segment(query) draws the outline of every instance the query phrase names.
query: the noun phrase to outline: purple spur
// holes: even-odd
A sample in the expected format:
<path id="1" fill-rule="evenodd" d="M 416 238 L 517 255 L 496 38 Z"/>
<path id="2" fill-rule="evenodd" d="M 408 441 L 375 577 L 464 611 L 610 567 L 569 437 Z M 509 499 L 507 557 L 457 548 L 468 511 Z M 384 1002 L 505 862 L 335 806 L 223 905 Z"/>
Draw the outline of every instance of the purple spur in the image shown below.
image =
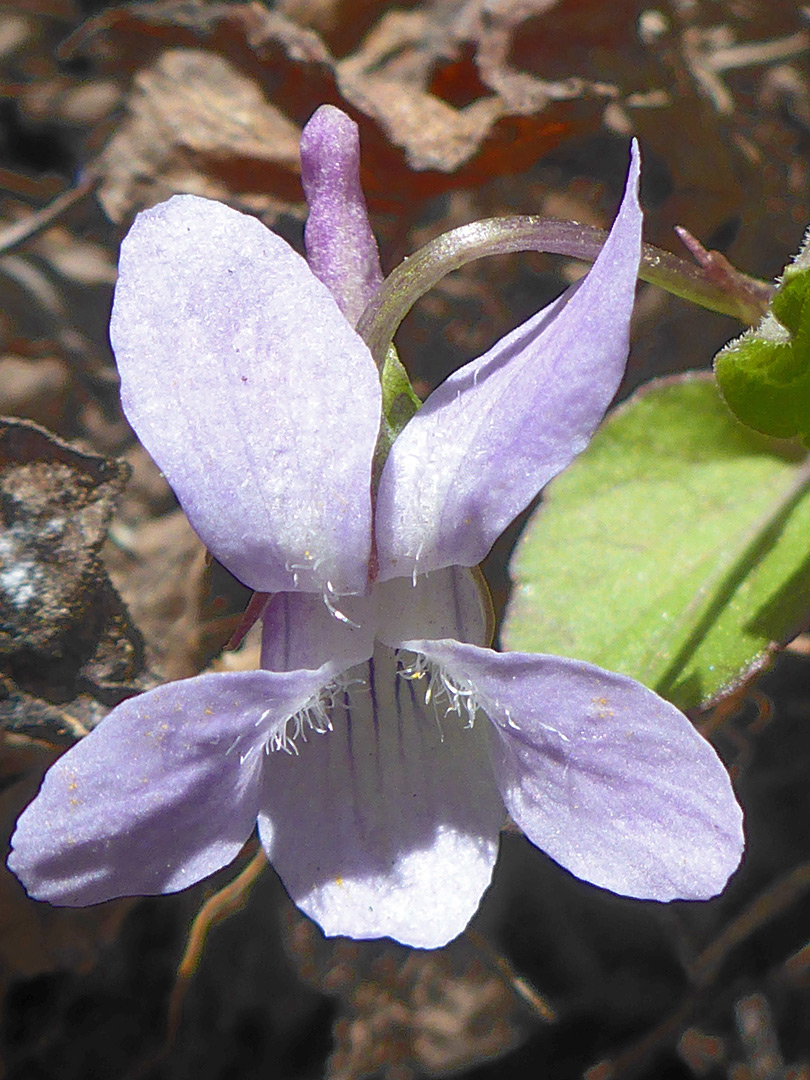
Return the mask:
<path id="1" fill-rule="evenodd" d="M 586 445 L 616 391 L 624 370 L 640 249 L 638 153 L 634 151 L 624 199 L 604 248 L 585 279 L 441 384 L 398 435 L 373 486 L 373 463 L 382 413 L 378 368 L 353 326 L 383 280 L 360 186 L 356 126 L 335 108 L 322 107 L 302 133 L 302 172 L 310 213 L 306 231 L 307 262 L 257 220 L 213 201 L 183 194 L 139 215 L 123 244 L 111 328 L 126 415 L 171 484 L 196 531 L 213 554 L 251 589 L 271 595 L 263 612 L 261 669 L 245 673 L 210 673 L 164 685 L 124 702 L 48 771 L 38 796 L 18 820 L 9 864 L 35 899 L 80 906 L 123 895 L 172 893 L 229 864 L 258 825 L 260 841 L 294 901 L 330 935 L 392 938 L 413 946 L 438 947 L 462 932 L 491 880 L 500 829 L 509 815 L 531 841 L 574 875 L 620 894 L 657 900 L 710 898 L 722 889 L 743 851 L 741 814 L 722 762 L 678 710 L 639 683 L 574 659 L 492 651 L 489 603 L 475 568 L 507 525 Z"/>

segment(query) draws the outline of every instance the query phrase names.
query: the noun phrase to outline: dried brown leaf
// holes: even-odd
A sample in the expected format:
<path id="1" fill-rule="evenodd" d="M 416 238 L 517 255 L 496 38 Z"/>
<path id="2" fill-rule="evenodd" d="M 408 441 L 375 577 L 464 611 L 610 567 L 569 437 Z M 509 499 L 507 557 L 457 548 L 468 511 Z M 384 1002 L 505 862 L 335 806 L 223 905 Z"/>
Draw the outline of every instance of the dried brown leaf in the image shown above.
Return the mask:
<path id="1" fill-rule="evenodd" d="M 523 6 L 505 16 L 498 8 L 484 9 L 480 0 L 446 0 L 412 12 L 387 12 L 354 53 L 337 62 L 317 34 L 259 3 L 191 5 L 170 0 L 165 3 L 116 8 L 88 22 L 68 43 L 67 54 L 90 51 L 114 56 L 119 68 L 136 68 L 151 58 L 150 73 L 161 68 L 160 48 L 202 42 L 265 90 L 284 115 L 300 126 L 324 100 L 350 109 L 361 124 L 364 147 L 364 170 L 372 204 L 377 196 L 389 206 L 412 195 L 414 186 L 424 195 L 525 168 L 571 131 L 599 127 L 602 97 L 616 92 L 580 79 L 549 83 L 511 71 L 508 61 L 510 26 L 534 13 L 538 5 Z M 135 145 L 135 159 L 161 179 L 148 201 L 164 197 L 171 188 L 191 190 L 187 163 L 160 176 L 166 134 L 159 135 L 156 151 L 142 145 L 147 136 L 173 127 L 172 109 L 193 115 L 198 106 L 183 99 L 177 106 L 175 86 L 170 90 L 141 69 L 130 106 L 143 123 Z M 222 137 L 213 148 L 206 143 L 184 146 L 187 153 L 208 158 L 198 171 L 211 173 L 202 193 L 230 192 L 231 198 L 245 198 L 246 181 L 211 165 L 211 156 L 224 155 L 229 132 L 226 115 Z M 258 155 L 259 193 L 271 191 L 283 198 L 299 198 L 294 155 L 282 156 L 281 172 L 268 173 L 266 146 Z M 114 141 L 110 152 L 122 173 L 132 149 L 127 140 Z M 122 202 L 105 191 L 102 201 L 115 220 L 123 220 Z M 155 110 L 143 100 L 144 94 L 164 100 Z M 248 157 L 255 174 L 257 157 Z M 129 200 L 140 206 L 144 195 Z M 102 167 L 111 168 L 105 154 Z"/>
<path id="2" fill-rule="evenodd" d="M 412 950 L 390 941 L 356 942 L 343 938 L 325 938 L 318 927 L 292 908 L 287 916 L 288 945 L 302 977 L 326 993 L 338 995 L 341 1007 L 334 1031 L 336 1045 L 326 1073 L 330 1080 L 357 1080 L 371 1076 L 409 1077 L 445 1075 L 496 1057 L 513 1048 L 525 1034 L 526 1025 L 514 993 L 501 976 L 482 963 L 478 950 L 463 936 L 442 949 L 430 951 Z"/>
<path id="3" fill-rule="evenodd" d="M 452 172 L 470 160 L 495 122 L 503 113 L 503 106 L 493 94 L 460 109 L 441 100 L 426 89 L 436 55 L 421 49 L 430 36 L 431 22 L 423 12 L 395 12 L 387 14 L 369 35 L 361 49 L 337 65 L 338 83 L 346 100 L 379 123 L 392 144 L 404 148 L 408 163 L 412 169 Z"/>
<path id="4" fill-rule="evenodd" d="M 235 198 L 258 209 L 268 206 L 268 197 L 297 192 L 299 128 L 267 101 L 256 83 L 220 56 L 200 49 L 167 49 L 153 66 L 137 73 L 128 101 L 128 116 L 105 149 L 96 165 L 103 176 L 98 195 L 107 214 L 116 222 L 126 221 L 135 211 L 181 191 L 222 199 Z"/>
<path id="5" fill-rule="evenodd" d="M 70 393 L 70 373 L 66 364 L 58 358 L 45 356 L 36 358 L 7 355 L 0 357 L 0 415 L 12 415 L 27 418 L 50 428 L 59 428 L 64 416 Z"/>
<path id="6" fill-rule="evenodd" d="M 337 84 L 346 101 L 376 121 L 389 142 L 402 150 L 410 169 L 454 175 L 452 180 L 433 178 L 433 188 L 439 190 L 482 181 L 494 175 L 519 171 L 530 165 L 572 131 L 598 127 L 601 116 L 600 100 L 617 94 L 616 88 L 592 85 L 581 79 L 551 83 L 511 69 L 511 29 L 535 11 L 539 4 L 484 6 L 480 0 L 441 0 L 428 8 L 385 13 L 357 50 L 336 65 Z M 556 0 L 542 0 L 546 9 Z"/>
<path id="7" fill-rule="evenodd" d="M 114 544 L 108 545 L 104 560 L 136 624 L 144 635 L 151 661 L 164 678 L 173 679 L 195 675 L 217 655 L 231 636 L 250 597 L 250 591 L 211 559 L 180 509 L 155 519 L 145 520 L 131 528 L 121 524 L 111 531 Z"/>

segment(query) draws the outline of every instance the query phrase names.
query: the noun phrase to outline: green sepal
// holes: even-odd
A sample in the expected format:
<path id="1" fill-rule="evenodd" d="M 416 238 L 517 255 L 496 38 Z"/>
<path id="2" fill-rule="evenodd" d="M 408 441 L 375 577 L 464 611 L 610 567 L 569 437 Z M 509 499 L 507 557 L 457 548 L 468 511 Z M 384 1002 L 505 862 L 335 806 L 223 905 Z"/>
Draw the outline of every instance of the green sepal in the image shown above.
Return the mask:
<path id="1" fill-rule="evenodd" d="M 375 453 L 374 474 L 378 478 L 393 442 L 421 405 L 421 401 L 415 393 L 407 373 L 399 358 L 395 348 L 392 344 L 388 349 L 381 373 L 382 395 L 382 414 L 380 432 Z"/>

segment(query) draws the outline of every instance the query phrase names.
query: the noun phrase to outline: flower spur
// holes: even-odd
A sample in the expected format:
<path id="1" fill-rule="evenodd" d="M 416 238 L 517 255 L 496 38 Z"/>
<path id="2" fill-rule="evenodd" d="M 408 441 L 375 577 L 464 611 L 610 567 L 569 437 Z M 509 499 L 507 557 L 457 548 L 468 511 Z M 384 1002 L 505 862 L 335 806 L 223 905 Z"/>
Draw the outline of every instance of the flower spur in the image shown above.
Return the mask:
<path id="1" fill-rule="evenodd" d="M 306 234 L 308 263 L 254 218 L 195 196 L 179 196 L 139 215 L 123 245 L 111 327 L 126 415 L 170 482 L 195 529 L 214 555 L 250 588 L 265 594 L 260 671 L 206 674 L 166 685 L 124 702 L 47 772 L 40 793 L 18 822 L 9 863 L 34 897 L 65 905 L 91 904 L 121 895 L 167 893 L 187 887 L 233 860 L 258 823 L 259 839 L 294 901 L 330 934 L 392 938 L 414 946 L 439 947 L 464 929 L 490 880 L 507 812 L 533 843 L 578 877 L 621 894 L 658 900 L 708 898 L 722 889 L 742 851 L 741 814 L 720 759 L 677 709 L 633 680 L 563 657 L 492 651 L 489 608 L 475 568 L 504 528 L 587 443 L 618 387 L 625 365 L 640 245 L 637 151 L 611 235 L 586 278 L 441 385 L 398 435 L 373 485 L 381 408 L 380 375 L 354 326 L 382 278 L 359 184 L 357 129 L 342 113 L 324 106 L 301 137 L 302 171 L 310 213 Z"/>

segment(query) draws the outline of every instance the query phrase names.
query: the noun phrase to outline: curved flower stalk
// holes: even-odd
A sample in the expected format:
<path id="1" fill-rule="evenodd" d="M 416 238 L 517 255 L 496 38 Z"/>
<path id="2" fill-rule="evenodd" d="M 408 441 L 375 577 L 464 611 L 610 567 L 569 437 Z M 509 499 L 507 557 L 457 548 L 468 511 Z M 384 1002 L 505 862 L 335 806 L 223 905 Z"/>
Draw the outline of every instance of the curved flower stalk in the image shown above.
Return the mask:
<path id="1" fill-rule="evenodd" d="M 382 280 L 358 179 L 356 128 L 342 113 L 325 107 L 310 121 L 302 140 L 303 176 L 311 213 L 306 235 L 309 264 L 255 219 L 195 196 L 179 196 L 139 216 L 123 245 L 111 329 L 127 415 L 209 549 L 252 589 L 272 595 L 264 608 L 261 670 L 204 675 L 166 685 L 123 703 L 47 773 L 38 797 L 19 819 L 9 863 L 34 897 L 65 905 L 92 904 L 118 895 L 177 891 L 228 864 L 258 825 L 260 840 L 294 900 L 329 933 L 369 938 L 387 935 L 413 946 L 438 947 L 462 931 L 490 880 L 507 811 L 531 841 L 580 878 L 623 894 L 660 900 L 708 898 L 721 890 L 742 854 L 741 817 L 726 772 L 712 749 L 674 707 L 628 678 L 564 657 L 492 652 L 489 606 L 474 569 L 506 525 L 587 443 L 614 395 L 624 369 L 640 246 L 636 150 L 622 204 L 605 246 L 585 279 L 441 385 L 395 439 L 373 492 L 371 478 L 380 421 L 381 382 L 367 347 L 352 327 Z"/>

